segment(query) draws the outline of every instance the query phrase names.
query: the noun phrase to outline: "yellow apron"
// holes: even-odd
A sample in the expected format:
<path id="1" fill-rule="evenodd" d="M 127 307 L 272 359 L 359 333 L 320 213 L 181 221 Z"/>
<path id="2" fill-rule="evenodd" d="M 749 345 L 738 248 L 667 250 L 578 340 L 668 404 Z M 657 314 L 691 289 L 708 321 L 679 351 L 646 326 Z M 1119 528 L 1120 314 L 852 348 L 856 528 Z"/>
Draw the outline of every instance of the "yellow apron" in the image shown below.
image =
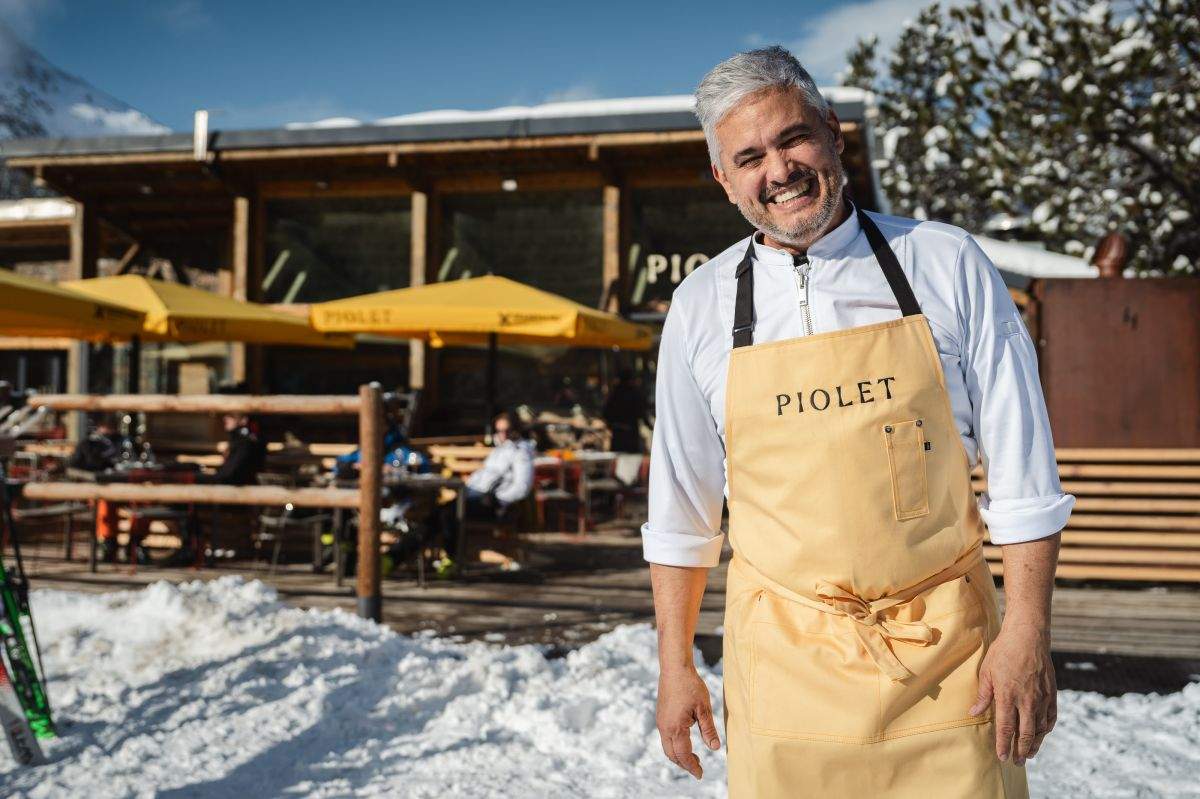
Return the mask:
<path id="1" fill-rule="evenodd" d="M 823 799 L 1028 797 L 1024 769 L 996 759 L 992 716 L 971 717 L 982 657 L 1000 629 L 995 587 L 981 552 L 984 531 L 930 328 L 888 243 L 866 214 L 857 215 L 904 316 L 897 320 L 753 346 L 753 242 L 739 267 L 734 340 L 727 373 L 725 414 L 730 540 L 734 555 L 728 574 L 724 642 L 724 680 L 730 797 L 817 797 Z"/>

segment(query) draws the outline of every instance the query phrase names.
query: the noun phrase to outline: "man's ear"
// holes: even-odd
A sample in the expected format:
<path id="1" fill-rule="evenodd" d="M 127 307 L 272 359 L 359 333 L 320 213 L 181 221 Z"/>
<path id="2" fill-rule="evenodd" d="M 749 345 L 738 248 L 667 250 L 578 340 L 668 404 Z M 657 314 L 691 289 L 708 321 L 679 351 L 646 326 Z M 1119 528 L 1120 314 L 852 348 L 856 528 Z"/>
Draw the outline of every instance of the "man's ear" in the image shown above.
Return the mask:
<path id="1" fill-rule="evenodd" d="M 836 151 L 839 155 L 843 153 L 845 145 L 845 141 L 842 132 L 839 120 L 834 110 L 830 107 L 826 122 L 833 134 Z"/>
<path id="2" fill-rule="evenodd" d="M 724 172 L 714 163 L 710 163 L 711 172 L 714 178 L 724 189 L 731 204 L 736 205 L 737 201 L 734 194 L 732 184 L 727 178 Z"/>

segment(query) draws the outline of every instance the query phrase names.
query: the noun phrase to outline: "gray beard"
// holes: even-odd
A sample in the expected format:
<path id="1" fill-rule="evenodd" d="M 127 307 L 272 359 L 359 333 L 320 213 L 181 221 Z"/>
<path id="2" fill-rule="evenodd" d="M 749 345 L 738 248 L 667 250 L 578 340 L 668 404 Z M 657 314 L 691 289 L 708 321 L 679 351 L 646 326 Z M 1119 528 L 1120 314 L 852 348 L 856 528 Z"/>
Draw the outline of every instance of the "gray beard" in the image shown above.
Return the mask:
<path id="1" fill-rule="evenodd" d="M 757 229 L 778 242 L 794 246 L 807 246 L 823 233 L 840 211 L 842 203 L 842 189 L 846 184 L 845 172 L 839 160 L 835 160 L 835 166 L 828 172 L 816 175 L 822 190 L 818 205 L 811 214 L 801 220 L 792 228 L 781 228 L 767 210 L 739 199 L 737 206 L 748 222 Z"/>

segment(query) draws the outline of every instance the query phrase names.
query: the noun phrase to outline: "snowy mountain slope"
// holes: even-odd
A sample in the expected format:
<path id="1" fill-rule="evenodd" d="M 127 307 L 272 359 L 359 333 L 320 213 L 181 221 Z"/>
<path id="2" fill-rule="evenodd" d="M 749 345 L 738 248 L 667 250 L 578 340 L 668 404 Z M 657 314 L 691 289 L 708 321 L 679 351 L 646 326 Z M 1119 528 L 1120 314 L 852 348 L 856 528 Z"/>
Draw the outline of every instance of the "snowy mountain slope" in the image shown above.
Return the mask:
<path id="1" fill-rule="evenodd" d="M 155 134 L 169 131 L 136 109 L 55 66 L 19 39 L 9 27 L 0 21 L 0 139 L 47 136 L 70 137 L 124 134 Z"/>

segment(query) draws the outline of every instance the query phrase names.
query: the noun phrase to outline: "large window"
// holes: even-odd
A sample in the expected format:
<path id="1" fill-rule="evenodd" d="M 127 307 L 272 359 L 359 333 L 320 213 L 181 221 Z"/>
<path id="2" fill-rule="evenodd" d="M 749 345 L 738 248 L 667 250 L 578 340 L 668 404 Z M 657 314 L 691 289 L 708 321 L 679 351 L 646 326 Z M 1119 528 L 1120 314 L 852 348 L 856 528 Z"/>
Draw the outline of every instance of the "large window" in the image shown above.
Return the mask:
<path id="1" fill-rule="evenodd" d="M 442 260 L 435 281 L 493 273 L 596 307 L 602 295 L 602 199 L 600 190 L 549 192 L 512 192 L 446 196 L 443 200 Z"/>
<path id="2" fill-rule="evenodd" d="M 411 206 L 409 197 L 325 198 L 275 199 L 267 201 L 267 250 L 264 268 L 263 298 L 267 302 L 318 302 L 408 286 L 410 277 Z"/>
<path id="3" fill-rule="evenodd" d="M 628 307 L 634 312 L 664 312 L 674 289 L 684 277 L 697 267 L 750 233 L 750 226 L 720 188 L 711 186 L 634 189 L 632 196 L 631 243 L 625 259 L 629 267 L 628 282 Z"/>

